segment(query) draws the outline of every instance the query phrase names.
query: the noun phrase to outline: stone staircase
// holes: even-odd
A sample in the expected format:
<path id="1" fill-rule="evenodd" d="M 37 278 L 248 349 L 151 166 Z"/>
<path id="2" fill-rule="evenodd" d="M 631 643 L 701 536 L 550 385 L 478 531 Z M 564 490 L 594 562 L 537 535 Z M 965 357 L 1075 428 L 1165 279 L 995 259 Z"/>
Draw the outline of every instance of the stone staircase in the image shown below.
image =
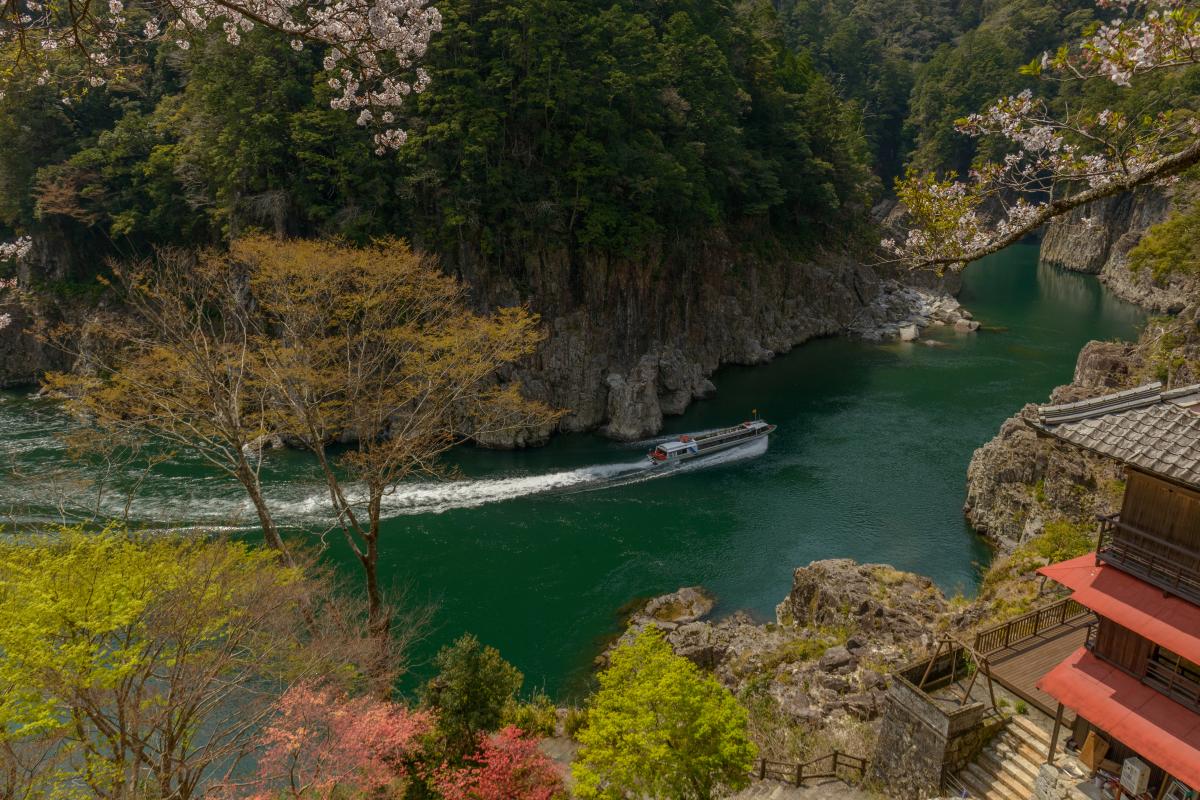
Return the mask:
<path id="1" fill-rule="evenodd" d="M 1000 732 L 993 737 L 972 763 L 958 773 L 957 778 L 974 799 L 981 800 L 1028 800 L 1032 797 L 1034 785 L 1039 769 L 1045 761 L 1050 742 L 1050 734 L 1022 715 L 1014 715 Z M 1060 737 L 1058 752 L 1062 753 L 1064 735 Z"/>

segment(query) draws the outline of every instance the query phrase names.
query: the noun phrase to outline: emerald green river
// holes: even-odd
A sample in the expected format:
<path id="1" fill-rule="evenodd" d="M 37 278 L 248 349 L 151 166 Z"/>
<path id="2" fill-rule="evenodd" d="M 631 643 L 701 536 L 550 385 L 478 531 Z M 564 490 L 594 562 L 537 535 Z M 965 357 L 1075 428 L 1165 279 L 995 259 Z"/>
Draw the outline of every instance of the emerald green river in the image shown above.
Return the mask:
<path id="1" fill-rule="evenodd" d="M 581 690 L 599 646 L 618 629 L 618 609 L 632 600 L 699 583 L 715 591 L 723 611 L 746 609 L 766 619 L 789 589 L 793 567 L 836 556 L 890 564 L 930 576 L 947 592 L 973 593 L 990 551 L 962 520 L 966 468 L 973 451 L 995 434 L 1002 421 L 1028 402 L 1044 399 L 1052 387 L 1070 380 L 1078 350 L 1089 339 L 1133 338 L 1144 317 L 1137 309 L 1110 296 L 1094 278 L 1036 267 L 1036 247 L 1017 246 L 968 269 L 960 299 L 986 327 L 976 335 L 931 328 L 927 336 L 943 344 L 872 344 L 841 339 L 813 341 L 763 367 L 722 369 L 713 377 L 718 393 L 668 421 L 664 435 L 723 426 L 747 418 L 753 408 L 780 428 L 770 439 L 671 469 L 648 471 L 642 461 L 651 442 L 620 444 L 589 435 L 560 436 L 545 448 L 511 453 L 463 449 L 453 455 L 464 477 L 452 483 L 403 486 L 389 500 L 383 555 L 387 576 L 414 601 L 437 604 L 431 631 L 415 652 L 418 676 L 437 647 L 471 630 L 525 672 L 528 684 L 565 699 Z M 24 523 L 58 519 L 58 495 L 91 498 L 88 488 L 56 473 L 71 460 L 57 436 L 72 427 L 49 403 L 9 391 L 0 395 L 0 456 L 6 468 L 0 504 Z M 146 478 L 130 510 L 136 523 L 153 527 L 224 528 L 251 533 L 253 515 L 231 482 L 186 459 L 177 459 Z M 267 490 L 283 521 L 299 536 L 314 534 L 325 515 L 325 499 L 302 454 L 272 453 Z M 353 579 L 358 578 L 341 542 L 329 535 L 329 552 Z M 118 492 L 100 498 L 102 513 L 116 516 L 123 508 Z"/>

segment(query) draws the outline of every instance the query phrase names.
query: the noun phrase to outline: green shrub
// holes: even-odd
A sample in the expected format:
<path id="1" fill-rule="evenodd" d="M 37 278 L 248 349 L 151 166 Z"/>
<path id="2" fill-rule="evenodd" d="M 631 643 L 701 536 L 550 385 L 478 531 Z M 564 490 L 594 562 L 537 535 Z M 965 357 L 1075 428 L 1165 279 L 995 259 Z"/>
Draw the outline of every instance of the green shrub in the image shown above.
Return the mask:
<path id="1" fill-rule="evenodd" d="M 452 645 L 441 648 L 435 660 L 439 673 L 425 685 L 422 694 L 423 705 L 437 712 L 437 727 L 451 761 L 459 761 L 475 749 L 479 735 L 497 730 L 502 726 L 505 709 L 514 702 L 523 682 L 523 674 L 503 659 L 495 648 L 482 645 L 473 635 L 466 634 Z"/>
<path id="2" fill-rule="evenodd" d="M 1194 203 L 1188 208 L 1174 213 L 1164 222 L 1150 228 L 1142 238 L 1137 246 L 1130 251 L 1128 260 L 1131 271 L 1138 272 L 1148 269 L 1154 282 L 1163 283 L 1173 273 L 1193 274 L 1200 268 L 1200 203 Z"/>
<path id="3" fill-rule="evenodd" d="M 1096 542 L 1090 527 L 1063 520 L 1046 523 L 1043 533 L 1030 541 L 1028 545 L 1035 554 L 1049 563 L 1054 563 L 1074 558 L 1090 551 Z"/>
<path id="4" fill-rule="evenodd" d="M 574 739 L 579 731 L 587 724 L 588 714 L 586 708 L 570 707 L 566 713 L 563 724 L 565 734 Z"/>
<path id="5" fill-rule="evenodd" d="M 1028 714 L 1028 707 L 1025 701 L 1019 699 L 1015 704 L 1015 710 L 1017 714 L 1024 715 Z"/>
<path id="6" fill-rule="evenodd" d="M 515 726 L 527 734 L 539 737 L 547 737 L 555 735 L 557 724 L 557 709 L 549 696 L 539 689 L 532 696 L 528 702 L 521 702 L 515 699 L 510 700 L 505 706 L 502 715 L 501 727 Z"/>

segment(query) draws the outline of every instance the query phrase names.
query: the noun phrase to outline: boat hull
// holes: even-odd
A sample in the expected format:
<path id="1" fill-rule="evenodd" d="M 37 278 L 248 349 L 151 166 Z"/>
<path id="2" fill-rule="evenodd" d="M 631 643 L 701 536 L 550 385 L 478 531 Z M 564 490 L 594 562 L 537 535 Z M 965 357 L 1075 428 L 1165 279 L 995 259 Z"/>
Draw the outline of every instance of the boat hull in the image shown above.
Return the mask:
<path id="1" fill-rule="evenodd" d="M 652 455 L 647 457 L 651 465 L 657 467 L 668 467 L 680 463 L 701 458 L 714 453 L 738 447 L 753 441 L 767 438 L 778 426 L 770 425 L 765 428 L 751 435 L 728 441 L 715 442 L 707 445 L 700 443 L 700 449 L 695 452 L 684 452 L 665 460 L 657 460 Z"/>

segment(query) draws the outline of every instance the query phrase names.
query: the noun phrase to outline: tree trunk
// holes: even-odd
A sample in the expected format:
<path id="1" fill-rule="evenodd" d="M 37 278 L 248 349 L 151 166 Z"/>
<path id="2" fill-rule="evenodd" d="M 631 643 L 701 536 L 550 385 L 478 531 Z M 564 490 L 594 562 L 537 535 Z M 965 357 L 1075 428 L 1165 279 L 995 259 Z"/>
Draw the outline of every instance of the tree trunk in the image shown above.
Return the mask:
<path id="1" fill-rule="evenodd" d="M 378 694 L 385 699 L 391 697 L 390 666 L 391 651 L 390 642 L 391 615 L 385 604 L 378 577 L 378 550 L 380 514 L 382 492 L 372 488 L 368 507 L 369 529 L 365 536 L 365 550 L 360 560 L 364 569 L 368 601 L 368 633 L 374 641 L 375 651 L 371 667 L 372 679 Z"/>
<path id="2" fill-rule="evenodd" d="M 246 462 L 242 461 L 237 467 L 237 477 L 244 487 L 254 506 L 260 522 L 267 545 L 281 553 L 288 565 L 294 567 L 295 563 L 281 536 L 263 496 L 257 476 Z"/>

